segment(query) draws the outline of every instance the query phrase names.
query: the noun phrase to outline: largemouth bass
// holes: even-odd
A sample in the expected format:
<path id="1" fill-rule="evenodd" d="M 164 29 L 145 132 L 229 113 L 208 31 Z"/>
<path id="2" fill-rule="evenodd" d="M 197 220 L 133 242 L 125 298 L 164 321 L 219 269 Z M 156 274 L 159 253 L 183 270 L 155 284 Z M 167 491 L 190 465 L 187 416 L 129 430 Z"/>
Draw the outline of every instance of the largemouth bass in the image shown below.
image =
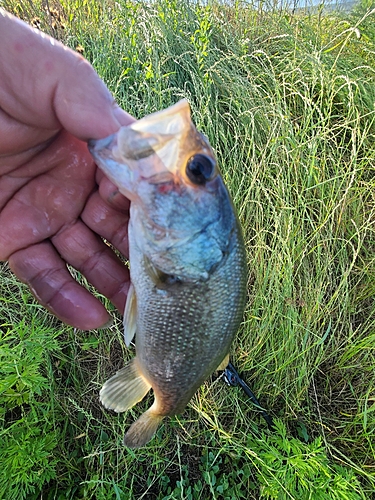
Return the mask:
<path id="1" fill-rule="evenodd" d="M 97 164 L 127 198 L 131 199 L 129 230 L 128 229 L 131 284 L 124 313 L 124 335 L 128 346 L 136 332 L 136 357 L 106 382 L 100 392 L 100 398 L 104 406 L 117 412 L 126 411 L 143 398 L 152 387 L 154 394 L 154 404 L 133 423 L 123 439 L 126 446 L 133 448 L 144 446 L 152 437 L 163 417 L 181 413 L 199 387 L 227 358 L 231 343 L 241 321 L 245 303 L 247 276 L 246 255 L 240 226 L 228 192 L 224 184 L 211 148 L 206 138 L 196 130 L 191 120 L 189 103 L 183 100 L 173 106 L 144 118 L 106 138 L 89 142 L 89 148 Z"/>

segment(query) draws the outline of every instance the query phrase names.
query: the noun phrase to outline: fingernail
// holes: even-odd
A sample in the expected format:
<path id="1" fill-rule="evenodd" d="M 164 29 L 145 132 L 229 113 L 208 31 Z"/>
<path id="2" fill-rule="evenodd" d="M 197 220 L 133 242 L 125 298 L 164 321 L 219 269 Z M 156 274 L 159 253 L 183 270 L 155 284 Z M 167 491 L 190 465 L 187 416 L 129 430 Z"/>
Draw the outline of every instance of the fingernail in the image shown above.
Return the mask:
<path id="1" fill-rule="evenodd" d="M 98 329 L 105 329 L 111 327 L 113 325 L 114 321 L 112 317 L 110 317 L 108 321 L 103 324 L 102 326 L 98 327 Z"/>
<path id="2" fill-rule="evenodd" d="M 118 121 L 121 126 L 125 126 L 129 125 L 135 121 L 136 121 L 134 117 L 133 117 L 122 109 L 115 103 L 114 107 L 113 108 L 113 115 L 117 121 Z"/>

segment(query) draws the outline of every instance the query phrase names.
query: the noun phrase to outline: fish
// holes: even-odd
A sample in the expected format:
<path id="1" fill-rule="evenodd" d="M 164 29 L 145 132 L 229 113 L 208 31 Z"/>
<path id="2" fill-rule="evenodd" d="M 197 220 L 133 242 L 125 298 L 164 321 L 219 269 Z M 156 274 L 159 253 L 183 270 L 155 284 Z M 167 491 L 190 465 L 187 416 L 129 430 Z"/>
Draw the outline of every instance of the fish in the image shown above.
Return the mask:
<path id="1" fill-rule="evenodd" d="M 189 101 L 184 99 L 169 107 L 146 116 L 128 126 L 121 127 L 117 133 L 103 139 L 89 141 L 88 147 L 96 163 L 105 174 L 130 201 L 130 216 L 128 229 L 130 274 L 131 282 L 124 312 L 124 330 L 125 342 L 128 346 L 135 336 L 136 356 L 105 383 L 100 392 L 101 404 L 117 412 L 125 412 L 143 399 L 152 387 L 155 402 L 130 427 L 124 436 L 124 444 L 130 448 L 141 448 L 151 440 L 164 417 L 181 414 L 199 387 L 218 369 L 224 369 L 229 359 L 230 346 L 241 323 L 246 302 L 247 278 L 247 260 L 243 236 L 239 220 L 208 140 L 192 123 Z"/>

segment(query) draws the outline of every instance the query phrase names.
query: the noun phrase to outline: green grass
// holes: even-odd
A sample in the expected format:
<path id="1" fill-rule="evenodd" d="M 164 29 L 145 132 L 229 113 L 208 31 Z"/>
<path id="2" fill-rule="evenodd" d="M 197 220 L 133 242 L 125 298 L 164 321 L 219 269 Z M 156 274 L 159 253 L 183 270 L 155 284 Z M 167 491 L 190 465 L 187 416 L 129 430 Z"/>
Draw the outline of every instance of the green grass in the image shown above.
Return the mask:
<path id="1" fill-rule="evenodd" d="M 62 325 L 35 303 L 30 294 L 3 266 L 0 284 L 0 457 L 0 498 L 15 499 L 260 499 L 370 499 L 375 491 L 375 232 L 375 134 L 375 14 L 364 5 L 354 13 L 343 15 L 318 11 L 314 14 L 266 11 L 238 2 L 223 6 L 163 0 L 151 3 L 84 0 L 49 2 L 50 12 L 39 2 L 3 0 L 0 4 L 75 48 L 80 45 L 122 106 L 138 118 L 186 97 L 190 100 L 196 124 L 210 139 L 239 213 L 244 232 L 250 267 L 249 299 L 244 321 L 233 346 L 232 359 L 278 424 L 272 433 L 241 391 L 227 386 L 220 380 L 210 380 L 202 386 L 183 415 L 167 420 L 148 447 L 138 451 L 125 450 L 121 443 L 125 428 L 150 404 L 150 398 L 124 415 L 116 416 L 99 406 L 98 391 L 104 380 L 134 354 L 123 346 L 120 317 L 110 330 L 86 333 Z"/>

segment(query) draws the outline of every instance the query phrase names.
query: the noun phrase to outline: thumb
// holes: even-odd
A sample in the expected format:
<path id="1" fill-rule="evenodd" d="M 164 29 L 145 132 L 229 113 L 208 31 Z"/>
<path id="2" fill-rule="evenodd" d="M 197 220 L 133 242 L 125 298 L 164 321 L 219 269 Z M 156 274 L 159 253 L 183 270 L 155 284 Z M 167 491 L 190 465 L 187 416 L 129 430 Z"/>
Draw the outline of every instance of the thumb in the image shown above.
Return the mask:
<path id="1" fill-rule="evenodd" d="M 88 61 L 78 54 L 47 35 L 31 27 L 0 8 L 0 47 L 6 47 L 0 58 L 0 107 L 13 118 L 29 126 L 51 129 L 64 128 L 80 139 L 101 138 L 114 132 L 122 125 L 126 125 L 134 121 L 132 117 L 118 108 L 111 94 Z"/>

